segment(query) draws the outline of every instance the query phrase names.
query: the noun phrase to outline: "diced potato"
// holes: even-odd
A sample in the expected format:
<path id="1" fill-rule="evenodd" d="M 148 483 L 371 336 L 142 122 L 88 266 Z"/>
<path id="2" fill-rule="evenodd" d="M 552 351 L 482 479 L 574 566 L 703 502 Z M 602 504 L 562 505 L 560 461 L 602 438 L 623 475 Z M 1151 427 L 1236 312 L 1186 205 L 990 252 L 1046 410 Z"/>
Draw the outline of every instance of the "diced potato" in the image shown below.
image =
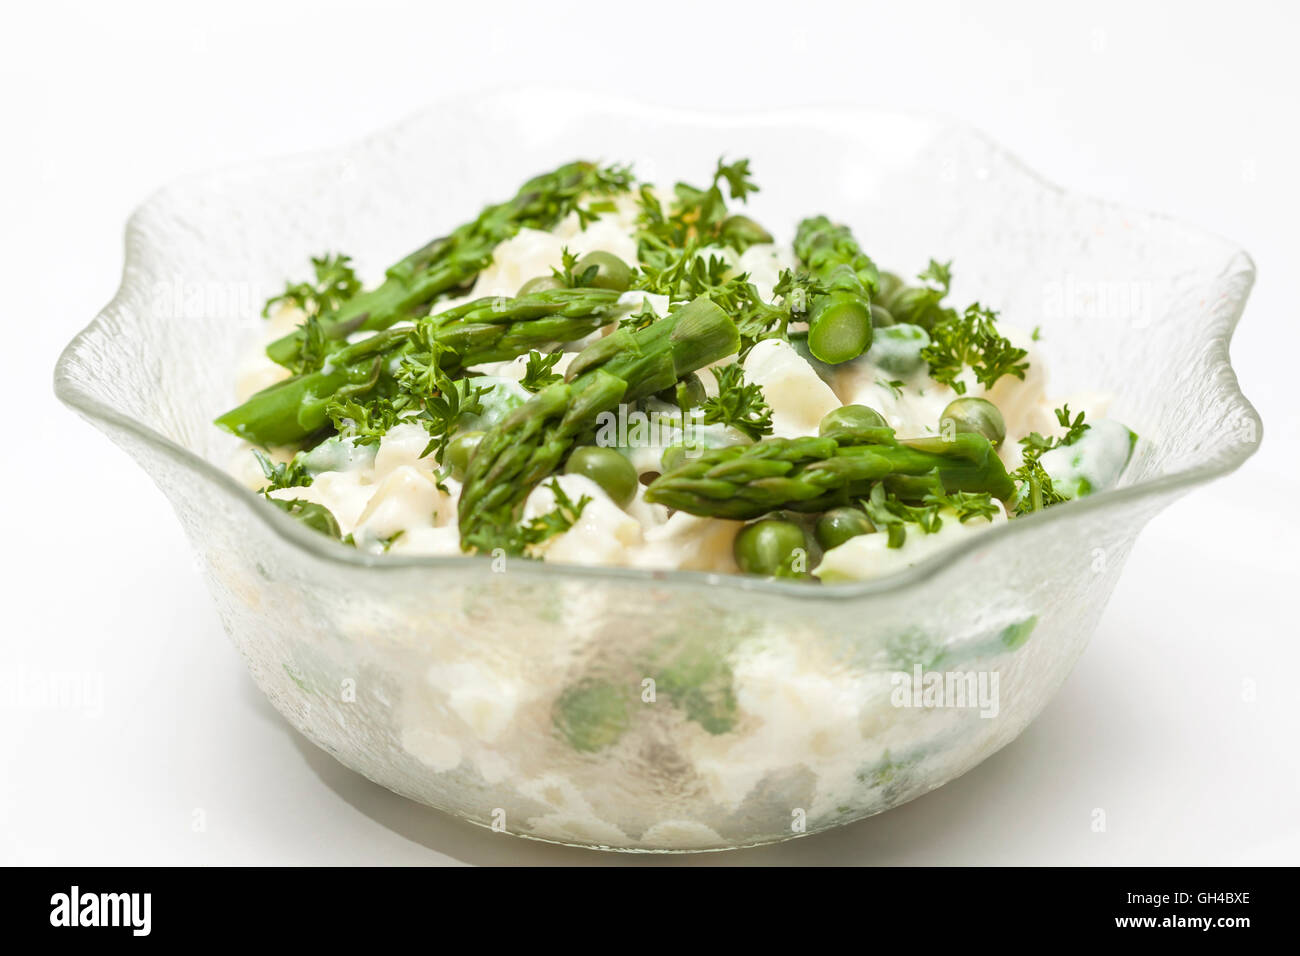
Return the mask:
<path id="1" fill-rule="evenodd" d="M 841 406 L 833 391 L 789 343 L 778 339 L 769 339 L 760 342 L 751 349 L 744 363 L 747 380 L 760 386 L 765 399 L 772 408 L 773 435 L 777 437 L 792 437 L 817 434 L 819 422 L 830 411 Z"/>

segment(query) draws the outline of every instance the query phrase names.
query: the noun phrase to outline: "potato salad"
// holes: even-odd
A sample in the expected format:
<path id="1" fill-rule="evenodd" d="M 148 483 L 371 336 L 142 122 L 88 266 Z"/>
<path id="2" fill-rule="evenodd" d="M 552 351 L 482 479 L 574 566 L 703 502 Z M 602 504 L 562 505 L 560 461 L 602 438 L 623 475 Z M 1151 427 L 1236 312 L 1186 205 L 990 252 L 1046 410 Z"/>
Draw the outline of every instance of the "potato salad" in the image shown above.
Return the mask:
<path id="1" fill-rule="evenodd" d="M 367 288 L 343 254 L 312 259 L 313 275 L 266 303 L 266 338 L 241 369 L 236 406 L 215 423 L 242 440 L 232 469 L 265 502 L 348 548 L 397 555 L 454 555 L 786 578 L 823 586 L 887 575 L 983 530 L 1116 485 L 1137 437 L 1106 414 L 1104 396 L 1051 396 L 1035 335 L 1010 326 L 984 303 L 951 304 L 952 262 L 933 260 L 912 279 L 881 269 L 860 243 L 887 257 L 889 236 L 856 236 L 847 225 L 820 213 L 794 223 L 793 243 L 776 242 L 766 225 L 735 211 L 756 189 L 747 160 L 718 163 L 710 181 L 663 188 L 636 180 L 630 168 L 575 161 L 528 181 L 511 198 L 410 254 Z"/>

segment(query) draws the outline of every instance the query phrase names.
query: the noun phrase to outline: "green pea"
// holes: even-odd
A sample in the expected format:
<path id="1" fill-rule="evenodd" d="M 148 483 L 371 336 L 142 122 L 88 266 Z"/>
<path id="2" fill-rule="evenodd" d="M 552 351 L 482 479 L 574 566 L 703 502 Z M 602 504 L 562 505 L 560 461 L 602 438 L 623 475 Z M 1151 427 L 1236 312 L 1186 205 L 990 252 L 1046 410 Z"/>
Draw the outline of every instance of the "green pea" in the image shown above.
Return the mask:
<path id="1" fill-rule="evenodd" d="M 817 520 L 815 527 L 815 537 L 824 550 L 829 550 L 856 536 L 872 533 L 876 530 L 873 524 L 865 513 L 857 508 L 845 506 L 828 511 Z"/>
<path id="2" fill-rule="evenodd" d="M 904 287 L 892 298 L 887 307 L 897 322 L 920 326 L 928 332 L 944 314 L 945 310 L 940 304 L 941 294 L 927 287 Z"/>
<path id="3" fill-rule="evenodd" d="M 772 235 L 754 220 L 746 216 L 740 215 L 734 215 L 726 218 L 720 226 L 720 235 L 726 244 L 743 251 L 753 245 L 769 243 L 773 241 Z"/>
<path id="4" fill-rule="evenodd" d="M 905 285 L 904 281 L 897 274 L 881 271 L 879 275 L 877 290 L 873 298 L 884 308 L 888 309 L 891 301 Z"/>
<path id="5" fill-rule="evenodd" d="M 874 328 L 878 329 L 895 325 L 896 321 L 891 312 L 883 306 L 872 302 L 870 306 L 871 321 Z"/>
<path id="6" fill-rule="evenodd" d="M 782 577 L 796 577 L 806 575 L 808 558 L 807 541 L 803 528 L 794 522 L 778 519 L 765 519 L 749 525 L 740 531 L 733 544 L 734 557 L 741 570 L 746 573 Z"/>
<path id="7" fill-rule="evenodd" d="M 622 292 L 627 290 L 631 285 L 633 273 L 630 267 L 615 255 L 601 251 L 593 251 L 580 258 L 576 264 L 573 271 L 575 276 L 581 276 L 592 267 L 596 267 L 596 272 L 588 284 L 593 287 Z"/>
<path id="8" fill-rule="evenodd" d="M 817 298 L 810 311 L 808 341 L 809 349 L 816 358 L 829 364 L 838 364 L 856 358 L 870 347 L 872 335 L 871 313 L 867 303 L 859 296 L 851 292 L 834 291 Z"/>
<path id="9" fill-rule="evenodd" d="M 523 296 L 546 291 L 561 289 L 565 287 L 563 283 L 553 275 L 547 275 L 533 277 L 525 282 L 518 290 L 518 295 Z"/>
<path id="10" fill-rule="evenodd" d="M 919 326 L 899 322 L 876 330 L 868 357 L 881 371 L 900 376 L 910 375 L 920 369 L 926 362 L 921 352 L 932 343 L 929 334 Z"/>
<path id="11" fill-rule="evenodd" d="M 600 486 L 613 501 L 623 508 L 634 498 L 638 482 L 636 470 L 629 460 L 615 449 L 598 446 L 584 446 L 577 449 L 571 454 L 565 467 L 566 474 L 577 474 L 585 476 Z"/>
<path id="12" fill-rule="evenodd" d="M 953 401 L 946 406 L 940 418 L 940 435 L 947 435 L 951 427 L 957 433 L 973 433 L 983 435 L 996 448 L 1001 445 L 1006 435 L 1005 421 L 999 409 L 990 401 L 977 397 L 962 397 Z"/>
<path id="13" fill-rule="evenodd" d="M 880 413 L 865 405 L 847 405 L 833 410 L 825 415 L 819 425 L 819 435 L 823 437 L 834 437 L 838 434 L 872 428 L 888 428 L 888 423 Z"/>
<path id="14" fill-rule="evenodd" d="M 476 449 L 485 435 L 485 431 L 468 431 L 459 434 L 449 442 L 443 456 L 443 464 L 451 468 L 452 477 L 459 481 L 463 481 L 466 475 L 470 461 Z"/>

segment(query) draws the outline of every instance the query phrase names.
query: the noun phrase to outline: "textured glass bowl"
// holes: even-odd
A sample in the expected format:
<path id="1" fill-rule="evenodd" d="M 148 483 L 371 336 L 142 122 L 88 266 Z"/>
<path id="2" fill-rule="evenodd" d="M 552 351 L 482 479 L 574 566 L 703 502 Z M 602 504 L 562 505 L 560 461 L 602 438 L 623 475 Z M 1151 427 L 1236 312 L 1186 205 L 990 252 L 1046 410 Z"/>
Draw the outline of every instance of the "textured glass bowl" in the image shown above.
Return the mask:
<path id="1" fill-rule="evenodd" d="M 1228 342 L 1254 280 L 1251 259 L 1231 243 L 1160 217 L 1069 194 L 1044 182 L 979 133 L 930 118 L 841 108 L 724 116 L 649 108 L 594 96 L 503 93 L 440 106 L 343 150 L 240 167 L 186 180 L 160 191 L 129 220 L 122 288 L 58 361 L 56 393 L 132 455 L 168 495 L 200 556 L 224 624 L 258 684 L 293 726 L 349 767 L 403 795 L 477 823 L 548 841 L 646 851 L 721 848 L 783 840 L 891 808 L 960 775 L 1018 736 L 1060 686 L 1094 628 L 1140 528 L 1179 494 L 1235 468 L 1257 448 L 1261 426 L 1229 367 Z M 883 266 L 913 273 L 932 255 L 956 260 L 956 301 L 982 300 L 1020 328 L 1041 327 L 1055 395 L 1090 389 L 1114 394 L 1111 413 L 1143 436 L 1119 489 L 987 532 L 894 577 L 825 588 L 702 574 L 578 568 L 514 561 L 499 573 L 481 558 L 380 558 L 343 548 L 301 527 L 242 488 L 223 470 L 232 446 L 209 422 L 229 405 L 261 301 L 322 250 L 348 251 L 371 273 L 510 192 L 526 176 L 574 157 L 635 161 L 643 177 L 702 179 L 721 155 L 750 157 L 763 191 L 750 204 L 756 218 L 790 235 L 799 216 L 823 211 L 847 222 Z M 999 712 L 892 706 L 891 675 L 915 667 L 998 675 Z M 562 694 L 604 683 L 629 696 L 626 731 L 611 746 L 577 751 L 552 720 Z M 641 701 L 645 680 L 656 680 L 655 701 Z"/>

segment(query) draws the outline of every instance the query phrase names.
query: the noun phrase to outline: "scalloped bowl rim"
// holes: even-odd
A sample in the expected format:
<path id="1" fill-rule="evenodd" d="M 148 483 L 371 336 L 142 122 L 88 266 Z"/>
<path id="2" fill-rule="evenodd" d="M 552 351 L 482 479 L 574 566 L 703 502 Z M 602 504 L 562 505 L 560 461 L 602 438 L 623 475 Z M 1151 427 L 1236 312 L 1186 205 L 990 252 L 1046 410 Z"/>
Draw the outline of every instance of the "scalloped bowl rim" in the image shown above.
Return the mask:
<path id="1" fill-rule="evenodd" d="M 122 411 L 99 400 L 69 368 L 82 343 L 112 310 L 125 307 L 131 292 L 129 280 L 141 248 L 139 221 L 145 213 L 166 200 L 168 192 L 221 174 L 291 169 L 306 160 L 318 162 L 339 158 L 394 135 L 440 109 L 436 102 L 412 115 L 341 146 L 237 163 L 182 177 L 160 188 L 134 210 L 127 222 L 122 280 L 112 299 L 62 351 L 54 369 L 54 392 L 60 400 L 89 419 L 123 429 L 216 484 L 276 534 L 316 558 L 368 571 L 456 568 L 492 560 L 483 556 L 423 556 L 377 555 L 342 547 L 295 521 L 279 509 L 267 508 L 226 470 Z M 1187 489 L 1233 472 L 1259 449 L 1258 441 L 1237 443 L 1238 453 L 1220 463 L 1185 469 L 1072 502 L 1070 506 L 1007 522 L 955 543 L 916 564 L 875 579 L 812 587 L 805 583 L 710 572 L 653 570 L 526 561 L 516 562 L 511 572 L 563 578 L 588 577 L 647 583 L 675 582 L 818 601 L 842 600 L 906 590 L 943 573 L 989 543 L 1148 497 Z M 787 124 L 815 113 L 865 117 L 886 114 L 926 118 L 977 137 L 1039 186 L 1060 196 L 1068 195 L 1104 207 L 1124 209 L 1236 247 L 1227 262 L 1240 266 L 1226 271 L 1247 276 L 1247 283 L 1212 340 L 1213 371 L 1227 376 L 1221 383 L 1254 421 L 1257 435 L 1262 440 L 1261 416 L 1242 392 L 1229 357 L 1229 343 L 1249 298 L 1257 268 L 1247 251 L 1205 229 L 1189 226 L 1165 214 L 1135 210 L 1117 203 L 1076 193 L 1046 179 L 980 129 L 935 113 L 843 106 L 808 106 L 720 113 L 655 106 L 628 99 L 562 90 L 546 90 L 583 106 L 614 107 L 637 114 L 725 124 Z M 480 100 L 512 95 L 507 90 L 480 94 Z"/>

